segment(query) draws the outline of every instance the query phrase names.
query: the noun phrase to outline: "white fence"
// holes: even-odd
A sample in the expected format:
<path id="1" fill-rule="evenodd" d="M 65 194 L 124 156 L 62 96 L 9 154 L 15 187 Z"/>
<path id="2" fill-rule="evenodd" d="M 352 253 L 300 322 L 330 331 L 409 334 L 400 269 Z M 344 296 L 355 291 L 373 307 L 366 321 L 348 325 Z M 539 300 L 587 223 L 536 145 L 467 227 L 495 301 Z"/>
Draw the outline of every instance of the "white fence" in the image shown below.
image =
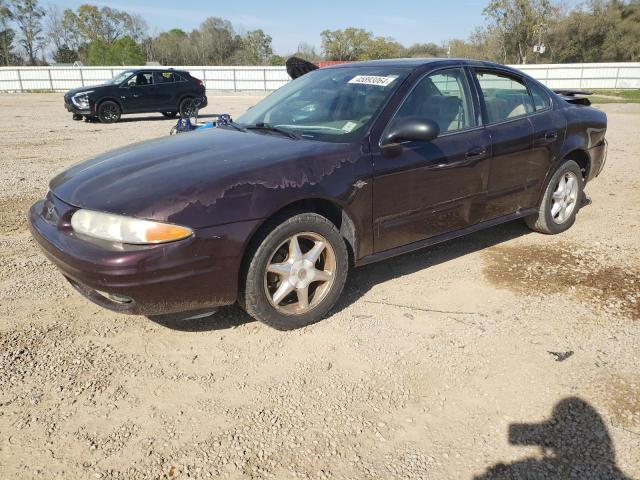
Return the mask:
<path id="1" fill-rule="evenodd" d="M 551 88 L 612 89 L 627 89 L 640 88 L 640 63 L 595 63 L 591 64 L 564 64 L 512 65 L 541 81 Z M 69 89 L 102 83 L 126 69 L 143 67 L 53 67 L 0 67 L 0 92 L 20 92 L 34 90 L 42 90 L 65 91 Z M 284 67 L 238 66 L 186 66 L 174 68 L 187 70 L 195 77 L 204 81 L 208 91 L 269 91 L 277 89 L 290 80 Z"/>

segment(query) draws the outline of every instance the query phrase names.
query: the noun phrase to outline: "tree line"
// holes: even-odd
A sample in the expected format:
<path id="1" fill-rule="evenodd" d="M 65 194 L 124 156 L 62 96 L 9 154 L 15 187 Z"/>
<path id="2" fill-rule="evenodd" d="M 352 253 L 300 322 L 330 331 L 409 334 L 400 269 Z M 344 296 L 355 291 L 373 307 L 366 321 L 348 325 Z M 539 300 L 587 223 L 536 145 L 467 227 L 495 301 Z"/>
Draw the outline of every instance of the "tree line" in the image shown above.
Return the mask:
<path id="1" fill-rule="evenodd" d="M 455 39 L 439 44 L 428 42 L 405 46 L 389 37 L 381 37 L 359 27 L 321 31 L 321 51 L 303 41 L 292 54 L 311 60 L 363 60 L 402 57 L 467 57 L 507 63 L 550 63 L 640 61 L 640 0 L 591 0 L 572 9 L 549 0 L 490 0 L 483 12 L 485 22 L 466 39 Z M 228 20 L 212 17 L 205 19 L 198 28 L 189 32 L 176 28 L 154 35 L 149 35 L 147 23 L 138 15 L 106 6 L 82 5 L 75 9 L 62 9 L 54 5 L 44 9 L 37 0 L 0 0 L 0 65 L 34 65 L 81 62 L 86 65 L 135 65 L 153 61 L 165 65 L 283 65 L 285 58 L 272 52 L 272 38 L 261 29 L 239 33 Z"/>

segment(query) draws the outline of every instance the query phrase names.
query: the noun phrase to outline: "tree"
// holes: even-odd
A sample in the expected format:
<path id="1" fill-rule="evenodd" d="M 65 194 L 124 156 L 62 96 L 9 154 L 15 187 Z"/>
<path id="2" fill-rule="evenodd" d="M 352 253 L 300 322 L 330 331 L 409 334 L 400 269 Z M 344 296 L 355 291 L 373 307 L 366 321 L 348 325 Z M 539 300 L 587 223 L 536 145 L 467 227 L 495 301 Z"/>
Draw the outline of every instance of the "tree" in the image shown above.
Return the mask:
<path id="1" fill-rule="evenodd" d="M 284 66 L 286 61 L 286 60 L 283 56 L 277 55 L 272 55 L 269 60 L 268 64 L 271 66 Z"/>
<path id="2" fill-rule="evenodd" d="M 99 8 L 93 5 L 84 4 L 77 8 L 77 14 L 68 9 L 69 20 L 72 21 L 75 27 L 84 38 L 90 41 L 100 40 L 102 42 L 110 45 L 118 39 L 124 36 L 128 36 L 136 41 L 141 41 L 147 28 L 144 21 L 141 17 L 122 11 L 108 7 Z"/>
<path id="3" fill-rule="evenodd" d="M 312 62 L 320 60 L 321 56 L 317 53 L 315 47 L 305 42 L 301 42 L 298 46 L 297 51 L 292 55 Z"/>
<path id="4" fill-rule="evenodd" d="M 550 61 L 557 62 L 585 62 L 640 61 L 640 3 L 636 2 L 626 3 L 615 1 L 594 1 L 586 8 L 569 12 L 554 24 L 549 36 Z"/>
<path id="5" fill-rule="evenodd" d="M 66 45 L 62 45 L 57 48 L 53 55 L 53 58 L 56 63 L 74 63 L 78 58 L 78 52 L 71 48 Z"/>
<path id="6" fill-rule="evenodd" d="M 272 40 L 271 36 L 267 35 L 260 29 L 249 32 L 240 39 L 239 45 L 239 49 L 234 56 L 235 63 L 246 65 L 262 65 L 267 63 L 271 57 L 273 53 L 271 45 Z"/>
<path id="7" fill-rule="evenodd" d="M 447 49 L 443 47 L 439 46 L 434 43 L 418 44 L 417 43 L 406 49 L 405 56 L 413 58 L 430 57 L 445 57 L 447 53 Z"/>
<path id="8" fill-rule="evenodd" d="M 363 55 L 372 37 L 372 33 L 364 30 L 350 27 L 343 30 L 325 30 L 321 32 L 322 46 L 326 59 L 330 60 L 345 61 L 351 61 L 360 59 Z"/>
<path id="9" fill-rule="evenodd" d="M 359 59 L 366 60 L 392 58 L 402 57 L 405 48 L 399 43 L 390 38 L 380 37 L 370 38 L 365 44 L 364 50 Z"/>
<path id="10" fill-rule="evenodd" d="M 529 53 L 533 51 L 533 46 L 541 42 L 548 30 L 553 19 L 553 15 L 556 10 L 549 0 L 491 0 L 489 4 L 483 11 L 485 17 L 489 20 L 490 26 L 498 32 L 507 61 L 513 61 L 517 63 L 526 63 Z"/>
<path id="11" fill-rule="evenodd" d="M 41 19 L 45 15 L 45 11 L 38 5 L 37 0 L 13 0 L 12 16 L 18 27 L 20 34 L 18 40 L 25 52 L 31 65 L 35 65 L 38 52 L 42 50 L 45 45 L 45 40 L 42 35 L 43 29 Z"/>
<path id="12" fill-rule="evenodd" d="M 13 16 L 12 12 L 4 0 L 0 0 L 0 64 L 9 66 L 8 65 L 12 64 L 15 56 L 12 51 L 12 44 L 16 33 L 10 27 L 10 21 L 12 20 Z"/>
<path id="13" fill-rule="evenodd" d="M 190 38 L 191 44 L 195 50 L 195 56 L 194 60 L 198 60 L 197 63 L 204 65 L 223 65 L 227 64 L 240 45 L 240 38 L 235 32 L 230 22 L 226 20 L 214 17 L 209 17 L 200 25 L 199 29 L 192 32 Z"/>
<path id="14" fill-rule="evenodd" d="M 145 63 L 146 57 L 144 50 L 133 38 L 126 36 L 115 40 L 111 45 L 101 40 L 96 40 L 90 43 L 88 54 L 88 62 L 92 65 L 118 65 L 122 66 L 131 65 L 140 65 Z"/>
<path id="15" fill-rule="evenodd" d="M 160 34 L 151 40 L 150 53 L 150 59 L 157 61 L 164 65 L 185 65 L 191 63 L 187 60 L 189 47 L 189 35 L 182 30 L 176 28 Z"/>

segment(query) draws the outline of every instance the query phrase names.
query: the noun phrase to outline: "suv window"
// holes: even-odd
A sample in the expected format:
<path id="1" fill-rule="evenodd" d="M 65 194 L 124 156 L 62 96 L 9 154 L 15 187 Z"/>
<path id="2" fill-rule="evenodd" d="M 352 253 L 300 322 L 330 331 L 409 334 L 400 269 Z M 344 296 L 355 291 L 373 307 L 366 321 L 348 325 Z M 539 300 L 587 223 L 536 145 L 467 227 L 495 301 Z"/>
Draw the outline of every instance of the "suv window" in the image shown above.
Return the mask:
<path id="1" fill-rule="evenodd" d="M 464 71 L 461 67 L 436 72 L 425 77 L 419 81 L 407 97 L 395 116 L 396 119 L 415 116 L 427 118 L 436 122 L 443 133 L 465 129 L 473 126 L 473 117 L 471 109 L 471 99 Z"/>
<path id="2" fill-rule="evenodd" d="M 127 83 L 128 86 L 144 86 L 153 84 L 153 72 L 141 72 L 131 77 Z"/>
<path id="3" fill-rule="evenodd" d="M 532 99 L 525 84 L 517 78 L 502 73 L 481 71 L 476 73 L 486 108 L 488 117 L 488 123 L 494 123 L 525 115 L 534 111 L 534 107 Z"/>
<path id="4" fill-rule="evenodd" d="M 536 111 L 544 110 L 550 108 L 551 104 L 550 98 L 546 91 L 539 85 L 533 82 L 528 82 L 529 89 L 533 98 L 534 106 Z"/>
<path id="5" fill-rule="evenodd" d="M 154 75 L 154 83 L 157 84 L 168 84 L 173 83 L 176 81 L 175 76 L 173 72 L 169 72 L 159 71 L 158 72 L 154 72 L 153 77 Z"/>

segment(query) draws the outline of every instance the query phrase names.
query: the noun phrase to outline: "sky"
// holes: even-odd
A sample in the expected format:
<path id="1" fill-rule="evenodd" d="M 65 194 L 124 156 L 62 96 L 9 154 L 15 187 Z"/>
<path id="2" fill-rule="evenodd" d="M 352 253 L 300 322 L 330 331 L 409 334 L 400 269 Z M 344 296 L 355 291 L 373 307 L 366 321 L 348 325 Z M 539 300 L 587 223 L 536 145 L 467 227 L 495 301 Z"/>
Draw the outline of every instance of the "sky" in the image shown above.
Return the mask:
<path id="1" fill-rule="evenodd" d="M 326 29 L 334 30 L 349 27 L 363 28 L 378 36 L 390 37 L 408 46 L 414 43 L 440 43 L 453 38 L 468 38 L 474 28 L 483 24 L 482 10 L 490 0 L 341 0 L 294 1 L 290 0 L 230 0 L 127 0 L 104 1 L 96 0 L 40 0 L 42 5 L 54 4 L 64 8 L 76 9 L 80 4 L 87 3 L 101 6 L 105 5 L 141 15 L 147 23 L 151 34 L 178 27 L 186 31 L 194 29 L 206 18 L 212 16 L 228 19 L 239 32 L 261 28 L 272 37 L 274 52 L 283 55 L 295 52 L 299 43 L 303 41 L 320 49 L 320 32 Z"/>

